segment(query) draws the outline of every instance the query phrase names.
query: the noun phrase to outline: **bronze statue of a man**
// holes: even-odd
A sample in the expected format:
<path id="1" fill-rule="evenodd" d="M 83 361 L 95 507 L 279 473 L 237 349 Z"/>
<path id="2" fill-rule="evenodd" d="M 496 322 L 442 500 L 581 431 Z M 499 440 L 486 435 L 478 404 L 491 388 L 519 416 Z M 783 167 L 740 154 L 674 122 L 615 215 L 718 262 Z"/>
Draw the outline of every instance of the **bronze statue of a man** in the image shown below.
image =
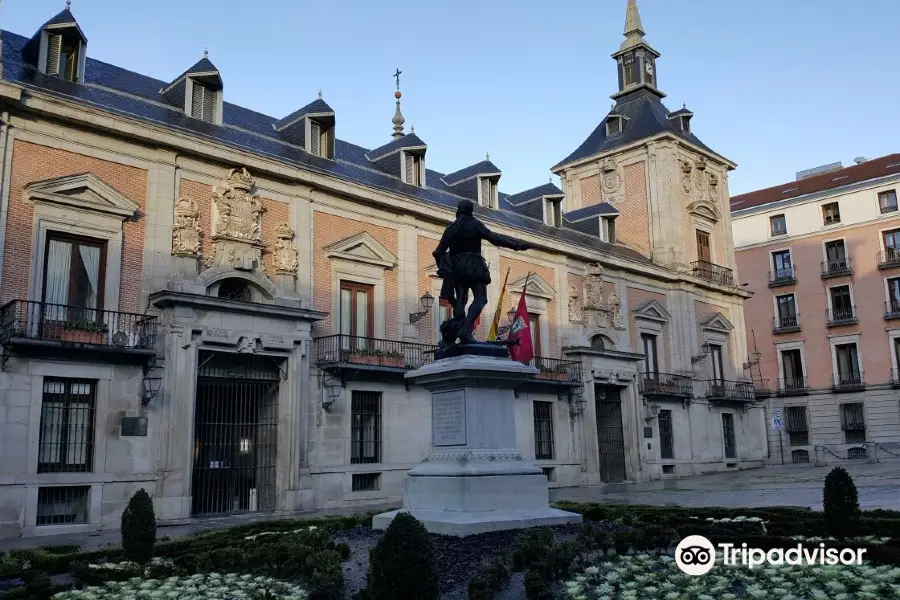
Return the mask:
<path id="1" fill-rule="evenodd" d="M 458 338 L 461 343 L 474 343 L 473 326 L 487 302 L 487 287 L 491 281 L 488 267 L 481 253 L 481 241 L 485 240 L 496 246 L 509 248 L 517 251 L 528 250 L 531 246 L 519 240 L 492 232 L 473 215 L 474 204 L 468 200 L 463 200 L 459 203 L 455 221 L 446 228 L 438 245 L 433 253 L 438 269 L 438 274 L 443 280 L 440 296 L 453 307 L 453 317 L 441 326 L 442 340 L 441 347 L 452 345 Z M 473 300 L 466 314 L 469 291 L 473 292 Z"/>

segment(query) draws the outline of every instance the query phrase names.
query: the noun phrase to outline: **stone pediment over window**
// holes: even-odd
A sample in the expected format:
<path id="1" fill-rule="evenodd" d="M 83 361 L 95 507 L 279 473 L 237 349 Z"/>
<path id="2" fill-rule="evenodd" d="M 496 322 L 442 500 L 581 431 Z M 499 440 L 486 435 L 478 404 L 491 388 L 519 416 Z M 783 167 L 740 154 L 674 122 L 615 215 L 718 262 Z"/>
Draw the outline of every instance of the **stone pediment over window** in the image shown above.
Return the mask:
<path id="1" fill-rule="evenodd" d="M 135 217 L 139 211 L 139 205 L 91 173 L 83 173 L 36 182 L 26 185 L 24 192 L 26 201 L 48 203 L 79 210 L 105 214 L 123 220 Z"/>
<path id="2" fill-rule="evenodd" d="M 634 312 L 635 317 L 660 322 L 666 322 L 670 320 L 671 316 L 664 306 L 658 300 L 652 300 L 636 310 Z"/>
<path id="3" fill-rule="evenodd" d="M 527 296 L 551 300 L 555 297 L 556 293 L 553 287 L 552 287 L 537 274 L 532 273 L 530 277 L 524 276 L 516 280 L 509 284 L 509 289 L 514 292 L 521 294 L 525 285 L 527 279 L 528 287 L 526 293 Z"/>
<path id="4" fill-rule="evenodd" d="M 718 312 L 705 322 L 701 324 L 702 329 L 709 331 L 719 332 L 721 333 L 728 334 L 735 328 L 726 317 L 722 313 Z"/>
<path id="5" fill-rule="evenodd" d="M 690 213 L 696 216 L 707 219 L 715 223 L 719 221 L 721 217 L 721 214 L 717 206 L 711 202 L 704 200 L 698 200 L 692 203 L 686 208 Z"/>
<path id="6" fill-rule="evenodd" d="M 384 246 L 369 234 L 364 232 L 344 239 L 325 247 L 326 256 L 332 259 L 338 259 L 377 266 L 390 270 L 398 264 L 398 258 Z"/>

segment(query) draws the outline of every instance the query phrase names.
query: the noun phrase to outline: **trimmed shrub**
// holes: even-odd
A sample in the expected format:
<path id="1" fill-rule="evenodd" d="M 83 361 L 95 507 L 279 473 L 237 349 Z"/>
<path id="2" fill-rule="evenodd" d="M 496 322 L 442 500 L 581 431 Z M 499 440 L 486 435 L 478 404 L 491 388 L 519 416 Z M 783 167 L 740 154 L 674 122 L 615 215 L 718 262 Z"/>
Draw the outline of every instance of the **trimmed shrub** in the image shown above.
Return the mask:
<path id="1" fill-rule="evenodd" d="M 517 572 L 523 571 L 535 563 L 543 560 L 547 555 L 554 543 L 553 534 L 552 530 L 547 527 L 540 527 L 527 530 L 518 536 L 512 554 L 513 569 Z"/>
<path id="2" fill-rule="evenodd" d="M 525 574 L 524 580 L 525 592 L 525 596 L 527 600 L 552 600 L 551 592 L 547 583 L 542 575 L 541 570 L 542 565 L 538 564 L 535 569 L 529 569 Z"/>
<path id="3" fill-rule="evenodd" d="M 132 497 L 122 516 L 121 526 L 122 544 L 126 559 L 142 565 L 147 564 L 153 557 L 153 550 L 156 539 L 156 522 L 151 498 L 144 489 L 139 489 Z"/>
<path id="4" fill-rule="evenodd" d="M 410 514 L 401 512 L 394 518 L 382 537 L 370 552 L 370 566 L 367 583 L 371 597 L 375 600 L 435 600 L 439 599 L 438 575 L 432 546 L 425 527 Z"/>
<path id="5" fill-rule="evenodd" d="M 857 527 L 861 512 L 859 506 L 857 489 L 849 473 L 838 465 L 825 477 L 823 504 L 826 530 L 831 535 L 841 540 L 853 535 L 857 535 Z"/>

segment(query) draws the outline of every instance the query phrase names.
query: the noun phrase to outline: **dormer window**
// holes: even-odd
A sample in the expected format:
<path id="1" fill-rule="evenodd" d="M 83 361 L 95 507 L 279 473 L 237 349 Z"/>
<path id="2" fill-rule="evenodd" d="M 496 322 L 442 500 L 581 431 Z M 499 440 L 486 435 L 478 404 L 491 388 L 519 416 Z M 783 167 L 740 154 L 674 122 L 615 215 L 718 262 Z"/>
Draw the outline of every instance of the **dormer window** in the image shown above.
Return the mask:
<path id="1" fill-rule="evenodd" d="M 547 198 L 545 201 L 545 223 L 549 226 L 558 228 L 562 226 L 562 198 Z"/>
<path id="2" fill-rule="evenodd" d="M 606 137 L 614 137 L 619 135 L 623 132 L 625 124 L 625 119 L 620 115 L 609 115 L 606 120 Z"/>
<path id="3" fill-rule="evenodd" d="M 211 88 L 197 81 L 193 81 L 192 92 L 191 116 L 198 119 L 208 122 L 213 123 L 216 111 L 217 97 L 217 92 Z"/>
<path id="4" fill-rule="evenodd" d="M 615 217 L 601 217 L 601 240 L 611 244 L 616 244 L 616 234 Z"/>
<path id="5" fill-rule="evenodd" d="M 419 155 L 404 151 L 403 153 L 403 181 L 408 184 L 423 187 L 425 184 L 425 176 L 424 157 Z"/>
<path id="6" fill-rule="evenodd" d="M 75 29 L 61 33 L 46 33 L 46 53 L 44 57 L 45 73 L 52 76 L 57 76 L 68 81 L 75 82 L 83 81 L 83 70 L 85 45 Z"/>
<path id="7" fill-rule="evenodd" d="M 334 155 L 334 124 L 314 119 L 309 119 L 309 135 L 308 152 L 313 155 L 328 159 L 332 159 Z"/>
<path id="8" fill-rule="evenodd" d="M 691 116 L 683 116 L 679 118 L 680 122 L 680 126 L 683 133 L 690 133 L 690 122 Z"/>
<path id="9" fill-rule="evenodd" d="M 479 180 L 479 204 L 488 208 L 496 208 L 498 192 L 496 179 L 488 177 L 481 177 Z"/>

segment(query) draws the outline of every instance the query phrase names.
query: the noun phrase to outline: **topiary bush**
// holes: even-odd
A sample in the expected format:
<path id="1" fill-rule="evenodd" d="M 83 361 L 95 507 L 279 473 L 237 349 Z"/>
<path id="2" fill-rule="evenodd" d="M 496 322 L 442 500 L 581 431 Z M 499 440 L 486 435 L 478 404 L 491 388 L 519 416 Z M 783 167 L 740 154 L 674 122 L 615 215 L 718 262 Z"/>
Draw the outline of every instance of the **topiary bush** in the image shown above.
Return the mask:
<path id="1" fill-rule="evenodd" d="M 425 527 L 409 513 L 400 512 L 392 521 L 384 535 L 370 552 L 370 565 L 367 582 L 369 596 L 374 600 L 435 600 L 439 599 L 438 576 L 432 545 Z"/>
<path id="2" fill-rule="evenodd" d="M 153 551 L 156 538 L 156 521 L 152 501 L 148 493 L 143 489 L 139 489 L 132 497 L 122 516 L 121 527 L 122 545 L 126 559 L 142 565 L 149 563 L 153 557 Z"/>
<path id="3" fill-rule="evenodd" d="M 823 500 L 824 516 L 826 531 L 831 535 L 841 540 L 857 534 L 857 528 L 861 512 L 859 506 L 857 489 L 849 473 L 838 465 L 825 477 Z"/>

